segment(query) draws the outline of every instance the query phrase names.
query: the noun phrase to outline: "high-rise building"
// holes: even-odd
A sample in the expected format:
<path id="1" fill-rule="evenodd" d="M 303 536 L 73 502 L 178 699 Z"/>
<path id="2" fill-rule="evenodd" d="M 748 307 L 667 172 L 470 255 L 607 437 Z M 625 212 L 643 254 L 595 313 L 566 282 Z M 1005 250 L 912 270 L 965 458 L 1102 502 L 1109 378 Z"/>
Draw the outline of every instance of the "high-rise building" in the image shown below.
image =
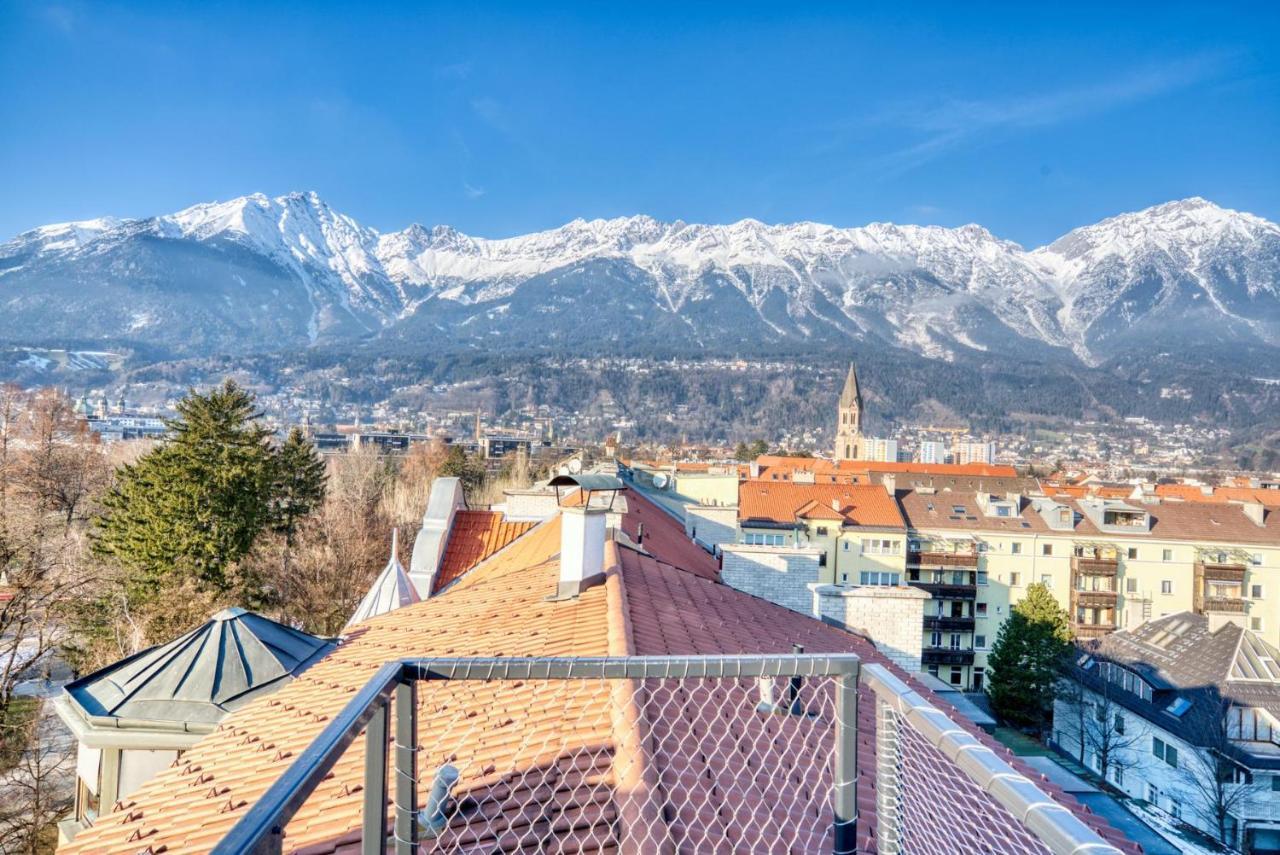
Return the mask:
<path id="1" fill-rule="evenodd" d="M 995 446 L 994 442 L 971 440 L 957 438 L 954 442 L 952 450 L 953 459 L 956 464 L 985 463 L 993 463 L 995 454 Z"/>
<path id="2" fill-rule="evenodd" d="M 838 410 L 837 432 L 832 457 L 837 460 L 851 460 L 858 456 L 861 433 L 862 401 L 855 366 L 851 363 L 839 401 Z"/>

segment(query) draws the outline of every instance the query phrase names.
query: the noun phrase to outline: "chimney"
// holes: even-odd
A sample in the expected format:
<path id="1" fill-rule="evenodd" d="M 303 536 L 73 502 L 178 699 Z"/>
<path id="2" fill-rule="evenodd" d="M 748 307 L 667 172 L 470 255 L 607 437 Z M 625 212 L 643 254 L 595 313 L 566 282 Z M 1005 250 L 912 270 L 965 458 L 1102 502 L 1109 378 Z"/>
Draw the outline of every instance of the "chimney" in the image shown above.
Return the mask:
<path id="1" fill-rule="evenodd" d="M 841 509 L 841 503 L 839 499 L 833 498 L 831 501 L 831 508 L 838 513 Z"/>
<path id="2" fill-rule="evenodd" d="M 581 507 L 565 507 L 561 509 L 561 530 L 560 572 L 557 592 L 554 599 L 560 600 L 576 598 L 580 593 L 603 579 L 604 567 L 604 548 L 606 529 L 606 515 L 605 508 Z"/>
<path id="3" fill-rule="evenodd" d="M 757 479 L 760 475 L 760 465 L 757 460 L 749 463 L 749 471 L 751 479 Z"/>
<path id="4" fill-rule="evenodd" d="M 891 473 L 887 473 L 882 476 L 882 485 L 886 490 L 890 498 L 894 498 L 896 494 L 896 475 Z"/>
<path id="5" fill-rule="evenodd" d="M 1265 522 L 1266 510 L 1263 504 L 1256 502 L 1250 502 L 1242 505 L 1242 510 L 1249 520 L 1259 527 L 1265 527 Z"/>

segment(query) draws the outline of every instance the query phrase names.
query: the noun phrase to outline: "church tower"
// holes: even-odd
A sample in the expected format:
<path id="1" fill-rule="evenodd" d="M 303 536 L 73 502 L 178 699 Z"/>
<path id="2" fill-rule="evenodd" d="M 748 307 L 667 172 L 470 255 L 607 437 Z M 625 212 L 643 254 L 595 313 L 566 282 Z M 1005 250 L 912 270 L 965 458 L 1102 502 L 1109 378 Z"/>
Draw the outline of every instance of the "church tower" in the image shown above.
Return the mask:
<path id="1" fill-rule="evenodd" d="M 841 460 L 855 459 L 858 454 L 861 437 L 862 400 L 856 374 L 855 366 L 851 363 L 839 401 L 837 431 L 833 455 L 834 459 Z"/>

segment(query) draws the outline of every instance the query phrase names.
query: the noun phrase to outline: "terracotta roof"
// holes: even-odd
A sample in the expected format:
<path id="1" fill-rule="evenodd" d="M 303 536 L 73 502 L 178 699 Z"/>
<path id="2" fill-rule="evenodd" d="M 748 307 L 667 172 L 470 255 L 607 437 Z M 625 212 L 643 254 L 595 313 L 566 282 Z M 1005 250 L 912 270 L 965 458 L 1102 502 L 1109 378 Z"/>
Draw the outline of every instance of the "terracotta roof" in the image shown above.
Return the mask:
<path id="1" fill-rule="evenodd" d="M 744 524 L 754 521 L 790 524 L 804 518 L 838 520 L 847 525 L 903 528 L 904 522 L 896 503 L 883 487 L 871 485 L 833 484 L 799 484 L 791 482 L 744 481 L 739 488 L 739 520 Z"/>
<path id="2" fill-rule="evenodd" d="M 845 483 L 865 478 L 870 472 L 891 473 L 909 473 L 938 476 L 971 476 L 1013 478 L 1018 476 L 1014 467 L 1003 465 L 975 463 L 969 464 L 928 464 L 913 462 L 897 462 L 862 460 L 831 460 L 819 458 L 802 458 L 771 455 L 762 455 L 755 460 L 759 467 L 761 480 L 792 480 L 796 472 L 812 473 L 819 482 L 825 479 L 829 483 L 838 481 Z"/>
<path id="3" fill-rule="evenodd" d="M 441 595 L 367 621 L 343 645 L 283 689 L 238 711 L 176 763 L 60 850 L 64 853 L 135 853 L 146 848 L 174 855 L 207 851 L 284 770 L 383 662 L 403 656 L 472 656 L 775 653 L 803 644 L 809 652 L 855 652 L 871 663 L 890 664 L 866 639 L 611 543 L 607 547 L 608 580 L 571 601 L 547 602 L 558 571 L 559 520 L 539 525 L 464 576 Z M 419 686 L 419 731 L 424 741 L 417 773 L 428 778 L 446 757 L 465 773 L 457 789 L 472 805 L 428 851 L 452 847 L 491 852 L 503 843 L 486 836 L 491 815 L 536 831 L 536 844 L 502 846 L 521 851 L 614 852 L 626 823 L 623 794 L 661 785 L 668 809 L 649 818 L 670 834 L 679 851 L 707 851 L 710 840 L 734 837 L 740 821 L 788 810 L 774 792 L 710 755 L 699 762 L 685 743 L 715 732 L 716 738 L 752 748 L 753 763 L 778 764 L 786 775 L 827 775 L 827 766 L 778 756 L 777 729 L 795 726 L 774 716 L 741 717 L 727 724 L 708 700 L 717 688 L 692 680 L 680 705 L 646 704 L 637 719 L 599 714 L 610 707 L 609 686 L 585 683 L 559 704 L 535 703 L 535 682 L 439 682 Z M 360 841 L 364 740 L 357 739 L 287 827 L 286 849 L 311 854 L 356 852 Z M 875 707 L 865 689 L 859 707 L 859 777 L 860 843 L 870 847 L 875 831 Z M 1131 852 L 1137 848 L 955 713 L 945 702 L 914 682 L 912 687 L 1114 843 Z M 955 829 L 957 850 L 964 849 L 969 832 L 981 833 L 983 804 L 965 804 L 975 819 L 971 827 Z M 530 746 L 562 745 L 558 758 L 530 754 Z M 656 549 L 671 531 L 657 526 L 645 545 Z M 809 816 L 802 827 L 827 829 L 830 816 Z M 443 747 L 431 737 L 452 728 L 453 738 Z M 726 806 L 724 792 L 742 796 Z"/>
<path id="4" fill-rule="evenodd" d="M 627 509 L 622 521 L 622 529 L 632 541 L 636 541 L 642 525 L 644 533 L 642 548 L 668 563 L 708 579 L 719 579 L 719 565 L 717 560 L 685 535 L 683 524 L 635 489 L 628 489 L 626 493 Z"/>
<path id="5" fill-rule="evenodd" d="M 1235 486 L 1207 488 L 1196 485 L 1178 484 L 1160 484 L 1155 487 L 1155 493 L 1158 497 L 1176 499 L 1189 502 L 1212 503 L 1238 502 L 1242 503 L 1255 502 L 1271 507 L 1280 507 L 1280 490 L 1276 490 Z"/>
<path id="6" fill-rule="evenodd" d="M 535 523 L 522 521 L 506 521 L 502 512 L 483 510 L 458 510 L 454 518 L 439 569 L 434 579 L 433 594 L 438 592 L 472 568 L 528 531 Z"/>
<path id="7" fill-rule="evenodd" d="M 1117 536 L 1204 542 L 1254 544 L 1280 544 L 1280 511 L 1267 509 L 1264 526 L 1258 526 L 1249 519 L 1240 505 L 1174 501 L 1132 504 L 1148 512 L 1152 521 L 1149 534 L 1140 532 L 1120 534 L 1100 531 L 1080 509 L 1079 500 L 1055 495 L 1054 499 L 1076 511 L 1075 528 L 1069 532 L 1052 530 L 1024 496 L 1019 517 L 1005 518 L 985 516 L 977 504 L 976 493 L 960 491 L 925 493 L 914 491 L 899 492 L 898 498 L 908 527 L 965 530 L 995 530 L 1033 534 L 1072 534 L 1106 539 Z M 964 508 L 964 513 L 956 512 L 955 508 Z"/>

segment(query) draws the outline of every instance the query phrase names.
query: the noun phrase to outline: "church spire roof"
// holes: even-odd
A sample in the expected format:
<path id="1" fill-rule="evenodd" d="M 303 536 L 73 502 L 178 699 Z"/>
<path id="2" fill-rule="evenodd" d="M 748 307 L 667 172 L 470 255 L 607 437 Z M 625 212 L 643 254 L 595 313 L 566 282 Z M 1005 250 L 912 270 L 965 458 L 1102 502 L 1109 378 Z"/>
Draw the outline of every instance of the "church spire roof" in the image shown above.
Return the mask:
<path id="1" fill-rule="evenodd" d="M 839 406 L 845 407 L 857 404 L 860 409 L 862 400 L 856 373 L 855 365 L 851 362 L 840 399 Z"/>

